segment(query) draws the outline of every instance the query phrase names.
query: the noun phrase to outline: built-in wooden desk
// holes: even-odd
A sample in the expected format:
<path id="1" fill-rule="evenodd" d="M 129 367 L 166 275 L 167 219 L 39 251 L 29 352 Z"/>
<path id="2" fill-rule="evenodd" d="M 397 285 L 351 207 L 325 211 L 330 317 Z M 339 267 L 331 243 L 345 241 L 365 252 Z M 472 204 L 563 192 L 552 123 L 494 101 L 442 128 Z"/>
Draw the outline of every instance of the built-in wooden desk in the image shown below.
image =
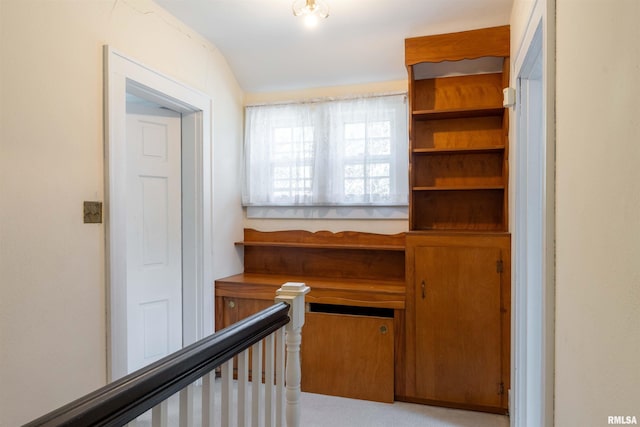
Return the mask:
<path id="1" fill-rule="evenodd" d="M 301 350 L 303 391 L 389 402 L 394 401 L 394 378 L 404 378 L 396 373 L 404 369 L 403 340 L 405 297 L 405 234 L 387 235 L 352 232 L 337 233 L 296 231 L 262 232 L 246 229 L 243 242 L 236 243 L 244 247 L 244 273 L 216 280 L 215 288 L 216 304 L 216 329 L 225 327 L 272 304 L 276 291 L 284 282 L 305 282 L 312 290 L 306 297 L 307 311 Z"/>

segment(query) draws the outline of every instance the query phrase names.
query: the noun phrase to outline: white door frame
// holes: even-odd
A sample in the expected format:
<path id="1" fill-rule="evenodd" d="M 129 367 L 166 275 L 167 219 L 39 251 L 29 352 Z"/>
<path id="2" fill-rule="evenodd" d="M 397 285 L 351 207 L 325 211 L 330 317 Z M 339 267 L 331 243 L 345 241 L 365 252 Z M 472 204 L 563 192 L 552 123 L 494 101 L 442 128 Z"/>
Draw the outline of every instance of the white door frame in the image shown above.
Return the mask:
<path id="1" fill-rule="evenodd" d="M 514 57 L 513 86 L 519 88 L 515 118 L 515 185 L 511 186 L 515 193 L 513 231 L 514 235 L 512 309 L 512 392 L 510 396 L 511 425 L 521 427 L 554 426 L 555 354 L 555 17 L 555 0 L 536 0 Z M 535 180 L 534 191 L 528 192 L 527 180 Z M 537 128 L 528 129 L 527 125 L 533 116 Z M 537 110 L 533 112 L 527 108 L 531 99 Z"/>
<path id="2" fill-rule="evenodd" d="M 182 113 L 182 232 L 183 254 L 183 345 L 188 345 L 203 337 L 206 330 L 205 319 L 212 319 L 211 305 L 205 303 L 212 298 L 212 223 L 212 101 L 208 96 L 157 72 L 105 46 L 104 50 L 105 152 L 105 214 L 107 305 L 107 373 L 109 381 L 118 378 L 127 373 L 126 346 L 127 323 L 126 314 L 126 154 L 126 94 L 130 93 L 176 111 Z"/>

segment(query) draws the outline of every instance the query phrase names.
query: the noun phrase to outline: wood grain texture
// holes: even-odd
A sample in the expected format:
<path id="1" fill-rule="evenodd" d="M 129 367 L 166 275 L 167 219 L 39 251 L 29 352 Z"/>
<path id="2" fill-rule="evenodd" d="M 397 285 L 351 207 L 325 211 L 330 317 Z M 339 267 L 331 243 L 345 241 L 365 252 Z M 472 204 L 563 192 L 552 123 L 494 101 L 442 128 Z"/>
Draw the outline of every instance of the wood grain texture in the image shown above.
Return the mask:
<path id="1" fill-rule="evenodd" d="M 409 66 L 424 62 L 456 61 L 463 59 L 474 59 L 487 56 L 506 57 L 510 55 L 509 48 L 510 30 L 509 26 L 496 27 L 452 33 L 409 38 L 405 40 L 405 65 Z"/>
<path id="2" fill-rule="evenodd" d="M 405 234 L 387 235 L 353 232 L 332 233 L 324 231 L 313 233 L 299 230 L 268 232 L 246 229 L 243 243 L 245 272 L 216 280 L 215 284 L 216 314 L 216 327 L 220 328 L 258 311 L 262 307 L 272 304 L 276 290 L 286 282 L 305 282 L 311 289 L 304 301 L 311 303 L 394 309 L 394 318 L 316 313 L 308 313 L 302 341 L 303 390 L 356 398 L 392 402 L 394 397 L 394 370 L 402 369 L 404 348 L 400 352 L 399 366 L 394 364 L 395 344 L 394 333 L 403 330 L 406 285 L 405 278 Z M 387 331 L 383 334 L 379 333 L 382 325 Z"/>
<path id="3" fill-rule="evenodd" d="M 229 296 L 273 301 L 276 290 L 285 282 L 305 282 L 311 289 L 310 293 L 306 295 L 306 301 L 327 304 L 349 305 L 353 306 L 403 309 L 405 304 L 405 281 L 389 281 L 381 280 L 373 281 L 352 279 L 348 280 L 336 280 L 319 277 L 308 277 L 288 275 L 242 273 L 217 280 L 215 286 L 216 297 L 224 297 Z"/>
<path id="4" fill-rule="evenodd" d="M 499 406 L 501 402 L 499 391 L 501 379 L 500 276 L 496 269 L 496 262 L 502 257 L 499 248 L 416 247 L 416 293 L 415 297 L 416 345 L 416 396 L 425 399 L 486 406 Z"/>
<path id="5" fill-rule="evenodd" d="M 476 187 L 499 187 L 504 185 L 503 166 L 503 151 L 485 152 L 434 153 L 417 156 L 415 163 L 417 169 L 415 187 L 459 187 L 463 188 Z"/>
<path id="6" fill-rule="evenodd" d="M 441 120 L 415 121 L 415 141 L 412 146 L 414 150 L 419 149 L 450 149 L 454 148 L 463 149 L 470 149 L 496 146 L 503 147 L 503 124 L 502 117 L 493 117 L 484 117 L 460 119 Z"/>
<path id="7" fill-rule="evenodd" d="M 506 213 L 508 206 L 506 199 L 508 181 L 504 127 L 504 109 L 502 105 L 503 73 L 429 79 L 412 82 L 414 97 L 412 101 L 412 120 L 414 132 L 410 152 L 410 230 L 454 230 L 505 231 L 507 226 Z"/>
<path id="8" fill-rule="evenodd" d="M 347 231 L 335 233 L 327 231 L 323 231 L 311 232 L 303 230 L 290 230 L 266 232 L 253 229 L 244 229 L 244 240 L 242 244 L 249 245 L 260 242 L 266 244 L 297 244 L 301 247 L 317 247 L 338 248 L 343 247 L 347 248 L 364 249 L 373 248 L 371 249 L 404 250 L 404 233 L 391 235 L 361 232 Z"/>
<path id="9" fill-rule="evenodd" d="M 268 232 L 263 232 L 245 228 L 244 251 L 244 272 L 254 274 L 280 275 L 306 277 L 327 278 L 346 281 L 350 279 L 381 281 L 404 281 L 404 233 L 389 235 L 346 231 L 339 233 L 321 231 L 313 233 L 299 230 Z"/>
<path id="10" fill-rule="evenodd" d="M 484 231 L 504 231 L 503 189 L 492 189 L 488 190 L 466 190 L 416 191 L 412 192 L 412 203 L 414 211 L 413 224 L 413 230 L 439 230 Z"/>
<path id="11" fill-rule="evenodd" d="M 393 319 L 374 317 L 341 315 L 320 313 L 306 313 L 301 352 L 302 368 L 302 391 L 391 403 L 394 398 L 394 330 Z"/>
<path id="12" fill-rule="evenodd" d="M 454 33 L 405 39 L 405 56 L 409 77 L 410 127 L 410 150 L 409 173 L 410 179 L 409 230 L 458 230 L 503 231 L 508 229 L 508 113 L 503 106 L 503 88 L 509 85 L 509 26 L 504 26 Z M 488 56 L 503 58 L 502 72 L 497 73 L 439 77 L 416 80 L 413 65 L 425 62 L 457 61 L 463 59 L 475 59 Z"/>
<path id="13" fill-rule="evenodd" d="M 414 81 L 414 97 L 412 107 L 412 112 L 425 111 L 434 111 L 452 109 L 470 110 L 486 108 L 503 108 L 502 102 L 503 98 L 502 87 L 502 73 L 495 73 L 491 74 L 482 74 L 466 76 L 444 77 Z"/>
<path id="14" fill-rule="evenodd" d="M 270 301 L 250 298 L 238 298 L 234 296 L 225 297 L 219 296 L 216 299 L 216 331 L 231 325 L 273 305 L 273 297 Z M 249 380 L 253 380 L 253 374 L 251 369 L 253 356 L 253 351 L 250 347 L 249 352 L 249 369 L 248 376 Z M 238 357 L 234 355 L 233 362 L 234 378 L 237 378 L 238 361 Z M 264 372 L 265 366 L 264 359 L 263 357 L 262 368 Z M 260 377 L 263 381 L 263 373 L 261 372 Z M 264 353 L 264 342 L 263 345 L 263 355 Z"/>
<path id="15" fill-rule="evenodd" d="M 407 394 L 406 375 L 407 368 L 406 345 L 406 318 L 404 309 L 396 309 L 394 312 L 394 339 L 395 343 L 394 348 L 394 377 L 395 387 L 394 396 L 402 396 Z"/>
<path id="16" fill-rule="evenodd" d="M 270 274 L 313 277 L 323 277 L 341 279 L 400 280 L 404 280 L 404 252 L 377 250 L 353 250 L 289 247 L 245 247 L 245 273 Z"/>
<path id="17" fill-rule="evenodd" d="M 407 234 L 407 277 L 408 283 L 406 312 L 406 366 L 404 394 L 399 393 L 396 399 L 408 401 L 500 413 L 505 413 L 508 405 L 506 393 L 499 394 L 501 382 L 505 391 L 509 389 L 510 309 L 510 236 L 504 233 L 450 233 L 416 232 Z M 503 269 L 499 274 L 496 263 L 497 259 L 502 259 Z M 425 298 L 422 297 L 422 285 L 425 281 Z"/>

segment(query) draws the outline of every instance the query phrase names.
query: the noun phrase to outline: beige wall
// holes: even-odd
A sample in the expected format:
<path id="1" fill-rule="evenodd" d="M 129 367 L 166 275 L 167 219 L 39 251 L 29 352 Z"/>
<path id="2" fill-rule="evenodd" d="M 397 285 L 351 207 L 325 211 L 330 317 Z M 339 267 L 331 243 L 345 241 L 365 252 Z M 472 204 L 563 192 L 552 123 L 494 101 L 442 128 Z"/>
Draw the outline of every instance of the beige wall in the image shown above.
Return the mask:
<path id="1" fill-rule="evenodd" d="M 640 111 L 637 106 L 640 94 L 640 3 L 636 0 L 557 0 L 557 228 L 556 397 L 556 426 L 606 426 L 608 415 L 640 415 L 640 142 Z"/>
<path id="2" fill-rule="evenodd" d="M 606 426 L 609 416 L 640 416 L 638 385 L 640 381 L 640 271 L 640 186 L 639 158 L 640 115 L 636 104 L 640 94 L 640 31 L 637 23 L 640 18 L 640 3 L 634 0 L 556 0 L 556 210 L 555 214 L 556 228 L 555 395 L 555 426 Z M 535 1 L 515 0 L 512 18 L 512 50 L 514 57 Z"/>
<path id="3" fill-rule="evenodd" d="M 307 230 L 313 232 L 323 230 L 337 232 L 346 230 L 386 234 L 393 234 L 408 231 L 408 219 L 270 219 L 247 218 L 245 210 L 244 227 L 264 231 L 271 231 L 289 229 Z M 267 103 L 290 102 L 326 98 L 335 98 L 386 93 L 406 92 L 408 89 L 406 80 L 393 81 L 356 85 L 316 88 L 303 90 L 271 93 L 245 93 L 245 105 L 251 105 Z"/>
<path id="4" fill-rule="evenodd" d="M 214 275 L 218 277 L 241 270 L 241 261 L 231 242 L 241 238 L 242 218 L 238 169 L 242 128 L 242 93 L 220 52 L 149 0 L 89 1 L 61 0 L 1 0 L 0 29 L 0 262 L 0 426 L 15 426 L 106 383 L 106 326 L 104 225 L 82 224 L 82 201 L 103 199 L 103 145 L 102 46 L 107 43 L 120 52 L 213 97 L 214 178 Z"/>

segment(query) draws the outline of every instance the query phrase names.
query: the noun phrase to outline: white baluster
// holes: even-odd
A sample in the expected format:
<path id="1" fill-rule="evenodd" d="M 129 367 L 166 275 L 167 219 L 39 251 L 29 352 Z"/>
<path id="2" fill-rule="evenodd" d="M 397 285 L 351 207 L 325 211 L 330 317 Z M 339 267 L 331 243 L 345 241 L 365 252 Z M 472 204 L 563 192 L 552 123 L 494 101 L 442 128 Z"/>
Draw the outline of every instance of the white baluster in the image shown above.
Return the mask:
<path id="1" fill-rule="evenodd" d="M 215 427 L 215 370 L 203 377 L 202 394 L 202 427 Z"/>
<path id="2" fill-rule="evenodd" d="M 165 400 L 160 403 L 154 407 L 153 407 L 151 412 L 152 418 L 152 424 L 151 422 L 152 427 L 168 427 L 168 400 Z"/>
<path id="3" fill-rule="evenodd" d="M 238 355 L 237 388 L 238 386 L 238 403 L 237 407 L 238 415 L 238 427 L 248 427 L 250 420 L 250 408 L 249 404 L 248 377 L 249 350 L 246 350 Z"/>
<path id="4" fill-rule="evenodd" d="M 262 342 L 258 342 L 252 346 L 252 371 L 251 375 L 252 379 L 252 427 L 260 427 L 260 420 L 263 415 L 263 408 L 264 403 L 261 397 L 262 369 Z"/>
<path id="5" fill-rule="evenodd" d="M 222 383 L 221 390 L 221 422 L 222 426 L 232 426 L 231 422 L 233 410 L 233 400 L 232 396 L 233 382 L 232 383 L 233 375 L 233 358 L 223 364 L 221 368 Z"/>
<path id="6" fill-rule="evenodd" d="M 193 427 L 194 425 L 193 385 L 191 384 L 179 391 L 179 423 L 180 427 Z"/>
<path id="7" fill-rule="evenodd" d="M 271 334 L 265 338 L 265 378 L 264 382 L 265 386 L 265 427 L 273 427 L 275 419 L 274 406 L 275 406 L 273 389 L 274 377 L 274 354 L 275 350 L 274 345 L 274 335 Z"/>
<path id="8" fill-rule="evenodd" d="M 304 295 L 311 290 L 303 283 L 294 283 L 290 282 L 283 285 L 276 293 L 276 302 L 285 302 L 289 304 L 289 314 L 291 321 L 287 324 L 286 329 L 287 360 L 286 367 L 286 397 L 287 401 L 286 410 L 286 415 L 287 427 L 300 427 L 300 386 L 301 378 L 300 357 L 301 329 L 304 324 L 304 316 L 305 312 Z"/>
<path id="9" fill-rule="evenodd" d="M 285 359 L 284 355 L 285 347 L 285 328 L 283 327 L 275 332 L 276 340 L 276 420 L 276 426 L 280 427 L 284 425 L 285 401 L 284 399 L 285 381 Z"/>

